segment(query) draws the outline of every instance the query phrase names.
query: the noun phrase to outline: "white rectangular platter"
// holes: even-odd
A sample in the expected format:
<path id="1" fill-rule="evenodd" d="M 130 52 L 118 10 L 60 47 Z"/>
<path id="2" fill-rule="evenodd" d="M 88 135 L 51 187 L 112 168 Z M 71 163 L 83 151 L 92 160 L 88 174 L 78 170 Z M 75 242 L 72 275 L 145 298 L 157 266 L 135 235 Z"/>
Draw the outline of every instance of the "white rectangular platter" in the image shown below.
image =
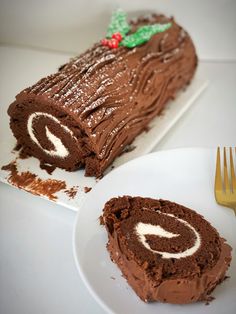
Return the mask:
<path id="1" fill-rule="evenodd" d="M 181 117 L 207 87 L 208 83 L 203 74 L 200 66 L 192 82 L 185 91 L 179 93 L 178 97 L 173 101 L 169 102 L 164 111 L 151 122 L 149 131 L 143 133 L 136 138 L 132 145 L 135 149 L 122 155 L 116 159 L 112 166 L 116 168 L 120 165 L 132 159 L 150 152 L 171 128 Z M 56 193 L 54 202 L 76 211 L 78 210 L 86 197 L 85 188 L 93 188 L 97 181 L 95 178 L 84 176 L 84 170 L 80 170 L 73 172 L 68 172 L 61 169 L 57 169 L 50 175 L 44 170 L 40 169 L 38 160 L 32 157 L 25 159 L 17 159 L 16 164 L 18 172 L 20 173 L 29 171 L 43 181 L 50 179 L 55 180 L 65 181 L 66 188 Z M 14 138 L 9 129 L 8 119 L 5 113 L 9 103 L 0 109 L 5 111 L 1 116 L 2 121 L 1 126 L 0 149 L 0 168 L 4 165 L 8 164 L 16 159 L 17 154 L 12 151 L 16 143 Z M 34 62 L 40 62 L 40 57 L 42 57 L 41 63 L 45 65 L 45 59 L 50 65 L 50 60 L 53 56 L 49 54 L 47 60 L 47 54 L 35 52 L 27 52 L 23 54 L 21 50 L 16 50 L 16 55 L 21 53 L 24 58 L 18 60 L 14 57 L 14 69 L 7 67 L 7 62 L 5 62 L 5 68 L 9 76 L 9 83 L 11 78 L 9 71 L 17 72 L 17 65 L 23 68 Z M 9 179 L 9 172 L 4 170 L 0 169 L 0 180 L 5 183 L 15 186 Z M 2 90 L 1 100 L 7 101 L 13 98 L 14 94 L 10 96 L 11 88 L 9 89 Z M 14 90 L 22 89 L 22 77 L 20 73 L 19 77 L 14 76 Z M 73 198 L 66 191 L 72 189 L 76 190 L 76 194 Z M 30 186 L 22 188 L 34 194 Z M 49 200 L 50 200 L 46 195 L 38 195 Z M 52 72 L 49 65 L 49 70 L 45 69 L 45 72 Z M 27 75 L 27 71 L 23 75 Z M 33 80 L 29 85 L 34 82 Z"/>
<path id="2" fill-rule="evenodd" d="M 195 79 L 185 92 L 181 92 L 176 100 L 169 103 L 165 110 L 151 122 L 149 131 L 143 133 L 136 138 L 132 145 L 136 148 L 135 149 L 122 155 L 115 160 L 112 167 L 116 167 L 132 159 L 147 153 L 151 151 L 154 147 L 164 136 L 168 131 L 191 105 L 204 89 L 207 83 L 206 81 L 196 75 Z M 68 172 L 61 169 L 55 169 L 51 176 L 44 170 L 40 169 L 39 161 L 33 157 L 25 159 L 17 159 L 16 164 L 19 172 L 24 172 L 28 171 L 36 175 L 43 180 L 52 179 L 65 181 L 66 185 L 66 190 L 74 188 L 78 191 L 73 199 L 63 190 L 57 193 L 55 202 L 76 211 L 80 207 L 86 196 L 85 187 L 93 188 L 97 181 L 95 178 L 84 176 L 84 170 L 80 170 L 73 172 Z M 5 138 L 0 144 L 1 149 L 0 162 L 1 167 L 12 161 L 17 157 L 17 153 L 12 152 L 12 150 L 15 145 L 15 140 L 11 134 L 9 138 Z M 0 170 L 0 180 L 6 183 L 12 184 L 8 180 L 9 172 L 2 170 Z M 29 192 L 33 191 L 28 187 L 24 188 Z M 47 198 L 47 197 L 48 196 L 41 196 Z"/>

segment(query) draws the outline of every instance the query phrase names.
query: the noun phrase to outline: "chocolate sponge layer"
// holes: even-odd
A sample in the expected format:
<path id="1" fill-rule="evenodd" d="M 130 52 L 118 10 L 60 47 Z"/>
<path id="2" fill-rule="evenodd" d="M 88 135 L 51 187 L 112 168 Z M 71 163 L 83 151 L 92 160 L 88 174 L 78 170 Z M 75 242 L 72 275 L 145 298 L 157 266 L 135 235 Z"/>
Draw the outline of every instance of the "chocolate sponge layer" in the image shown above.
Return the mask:
<path id="1" fill-rule="evenodd" d="M 81 55 L 72 59 L 56 73 L 42 79 L 34 85 L 24 90 L 16 96 L 16 100 L 10 106 L 8 112 L 10 116 L 10 126 L 18 142 L 24 147 L 28 154 L 36 157 L 42 161 L 71 171 L 82 167 L 86 167 L 86 174 L 99 176 L 125 147 L 132 142 L 137 135 L 147 128 L 148 124 L 164 107 L 169 100 L 174 98 L 179 90 L 186 87 L 190 82 L 194 74 L 197 64 L 197 57 L 193 43 L 189 35 L 175 21 L 164 16 L 154 14 L 146 19 L 142 17 L 131 23 L 133 33 L 139 26 L 148 24 L 172 22 L 172 26 L 164 32 L 155 35 L 146 43 L 132 49 L 122 47 L 111 49 L 98 43 Z"/>

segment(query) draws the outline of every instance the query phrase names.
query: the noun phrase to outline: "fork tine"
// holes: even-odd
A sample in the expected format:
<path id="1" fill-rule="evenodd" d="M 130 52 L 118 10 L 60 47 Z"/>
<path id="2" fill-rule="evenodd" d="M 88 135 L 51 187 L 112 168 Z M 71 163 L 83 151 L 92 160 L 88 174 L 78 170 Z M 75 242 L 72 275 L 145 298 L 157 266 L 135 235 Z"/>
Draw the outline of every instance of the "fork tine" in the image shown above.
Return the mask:
<path id="1" fill-rule="evenodd" d="M 228 175 L 227 162 L 226 153 L 226 149 L 224 146 L 224 185 L 226 193 L 230 192 L 230 184 Z"/>
<path id="2" fill-rule="evenodd" d="M 218 147 L 217 150 L 217 159 L 216 164 L 215 181 L 215 191 L 221 191 L 222 189 L 222 182 L 221 169 L 220 152 L 220 147 Z"/>
<path id="3" fill-rule="evenodd" d="M 233 194 L 235 192 L 236 194 L 236 180 L 234 166 L 233 155 L 232 151 L 232 147 L 230 147 L 230 164 L 231 178 L 231 182 L 232 190 Z"/>

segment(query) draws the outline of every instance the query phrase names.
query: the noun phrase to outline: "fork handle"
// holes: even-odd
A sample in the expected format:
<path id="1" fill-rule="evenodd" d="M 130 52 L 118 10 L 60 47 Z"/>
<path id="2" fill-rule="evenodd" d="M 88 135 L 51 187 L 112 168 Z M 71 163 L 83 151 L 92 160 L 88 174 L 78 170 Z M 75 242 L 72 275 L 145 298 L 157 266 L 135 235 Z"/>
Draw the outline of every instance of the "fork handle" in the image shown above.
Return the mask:
<path id="1" fill-rule="evenodd" d="M 236 207 L 234 207 L 232 208 L 235 214 L 236 217 Z"/>

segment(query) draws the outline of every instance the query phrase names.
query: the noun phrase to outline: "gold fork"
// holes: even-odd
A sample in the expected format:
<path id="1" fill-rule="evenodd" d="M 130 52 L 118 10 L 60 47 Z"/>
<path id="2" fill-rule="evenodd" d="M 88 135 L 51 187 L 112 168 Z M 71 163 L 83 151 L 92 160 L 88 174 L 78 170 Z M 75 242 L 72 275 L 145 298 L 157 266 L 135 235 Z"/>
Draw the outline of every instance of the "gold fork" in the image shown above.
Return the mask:
<path id="1" fill-rule="evenodd" d="M 234 154 L 232 148 L 229 149 L 230 171 L 228 170 L 227 153 L 225 146 L 223 152 L 223 156 L 224 161 L 223 166 L 224 171 L 222 176 L 221 171 L 221 166 L 220 149 L 218 146 L 217 153 L 216 167 L 215 180 L 215 197 L 218 204 L 228 207 L 233 209 L 236 216 L 236 181 L 234 163 L 234 156 L 236 152 L 236 146 L 234 149 Z M 222 178 L 223 175 L 223 180 Z"/>

